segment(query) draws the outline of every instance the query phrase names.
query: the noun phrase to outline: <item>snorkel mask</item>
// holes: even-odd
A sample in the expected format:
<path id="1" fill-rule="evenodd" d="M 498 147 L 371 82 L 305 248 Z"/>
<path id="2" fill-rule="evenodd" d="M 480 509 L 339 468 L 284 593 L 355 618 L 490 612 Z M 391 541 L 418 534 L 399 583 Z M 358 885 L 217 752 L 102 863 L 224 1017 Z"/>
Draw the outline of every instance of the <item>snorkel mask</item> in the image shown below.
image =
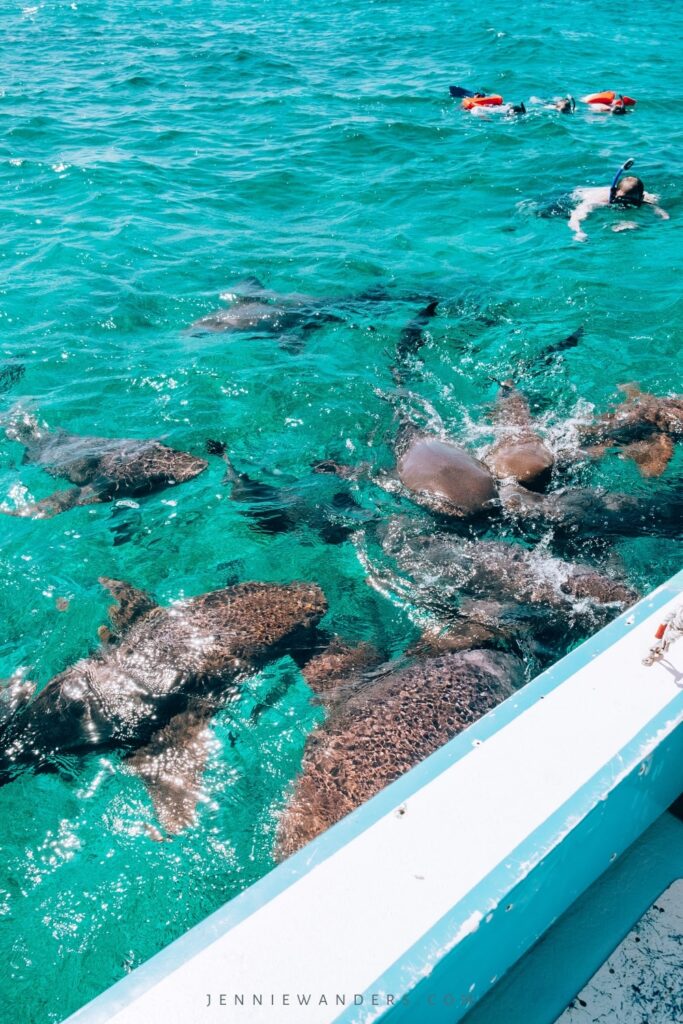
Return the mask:
<path id="1" fill-rule="evenodd" d="M 631 205 L 621 197 L 617 195 L 617 187 L 622 176 L 627 171 L 634 165 L 634 159 L 630 158 L 618 169 L 612 181 L 610 188 L 609 200 L 610 204 L 616 204 Z"/>

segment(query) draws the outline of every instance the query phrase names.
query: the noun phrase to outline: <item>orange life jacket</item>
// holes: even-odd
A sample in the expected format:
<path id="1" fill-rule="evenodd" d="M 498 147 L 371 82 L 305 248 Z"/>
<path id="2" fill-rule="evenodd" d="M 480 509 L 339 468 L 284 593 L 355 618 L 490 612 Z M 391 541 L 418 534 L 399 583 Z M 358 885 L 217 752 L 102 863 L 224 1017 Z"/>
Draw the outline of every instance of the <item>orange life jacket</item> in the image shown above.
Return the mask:
<path id="1" fill-rule="evenodd" d="M 627 96 L 621 95 L 609 90 L 589 95 L 585 98 L 585 102 L 589 104 L 601 104 L 610 106 L 616 101 L 623 102 L 624 106 L 635 106 L 636 100 Z"/>
<path id="2" fill-rule="evenodd" d="M 503 98 L 499 95 L 494 94 L 487 96 L 477 96 L 464 98 L 462 102 L 462 108 L 468 110 L 478 106 L 498 106 L 503 104 Z"/>

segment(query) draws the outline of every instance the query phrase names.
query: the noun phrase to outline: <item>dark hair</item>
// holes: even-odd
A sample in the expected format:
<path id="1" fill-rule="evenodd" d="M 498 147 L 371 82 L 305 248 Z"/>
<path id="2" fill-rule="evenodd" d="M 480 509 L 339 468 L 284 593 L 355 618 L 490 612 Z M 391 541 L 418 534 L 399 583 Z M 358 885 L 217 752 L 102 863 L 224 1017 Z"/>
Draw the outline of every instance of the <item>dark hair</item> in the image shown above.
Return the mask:
<path id="1" fill-rule="evenodd" d="M 630 205 L 639 206 L 643 203 L 644 197 L 644 185 L 641 179 L 635 176 L 625 176 L 620 179 L 614 190 L 614 202 L 624 205 Z"/>

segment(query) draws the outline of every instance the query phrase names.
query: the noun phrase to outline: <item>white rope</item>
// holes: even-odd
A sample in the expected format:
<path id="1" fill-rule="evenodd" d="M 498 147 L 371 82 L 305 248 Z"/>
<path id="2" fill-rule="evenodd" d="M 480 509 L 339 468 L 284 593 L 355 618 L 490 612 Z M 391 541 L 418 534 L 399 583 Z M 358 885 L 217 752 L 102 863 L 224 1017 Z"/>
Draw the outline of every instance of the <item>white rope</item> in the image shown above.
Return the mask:
<path id="1" fill-rule="evenodd" d="M 648 655 L 643 660 L 644 666 L 650 666 L 662 658 L 676 640 L 683 636 L 683 603 L 678 608 L 665 617 L 658 631 L 659 636 L 651 647 Z"/>

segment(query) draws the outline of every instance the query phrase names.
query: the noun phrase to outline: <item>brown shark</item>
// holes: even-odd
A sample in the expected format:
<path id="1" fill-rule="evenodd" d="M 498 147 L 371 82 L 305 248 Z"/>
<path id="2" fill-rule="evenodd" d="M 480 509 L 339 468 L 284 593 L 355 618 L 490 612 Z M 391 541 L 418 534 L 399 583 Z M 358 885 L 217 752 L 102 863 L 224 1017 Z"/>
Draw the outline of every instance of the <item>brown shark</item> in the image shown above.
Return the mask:
<path id="1" fill-rule="evenodd" d="M 241 683 L 269 661 L 287 654 L 302 662 L 311 654 L 316 625 L 327 609 L 321 589 L 311 584 L 243 583 L 161 607 L 148 594 L 119 581 L 101 580 L 118 601 L 111 615 L 114 631 L 101 630 L 102 648 L 57 675 L 31 700 L 31 688 L 15 679 L 4 692 L 0 717 L 0 783 L 10 781 L 21 770 L 50 771 L 62 755 L 80 755 L 115 748 L 131 753 L 128 764 L 147 782 L 158 817 L 168 831 L 177 832 L 192 822 L 207 750 L 207 726 L 213 714 L 238 692 Z"/>
<path id="2" fill-rule="evenodd" d="M 590 453 L 598 456 L 619 444 L 621 456 L 634 460 L 644 477 L 652 477 L 662 475 L 674 452 L 674 442 L 683 438 L 683 395 L 659 396 L 640 391 L 638 387 L 630 385 L 622 389 L 626 394 L 626 399 L 612 410 L 580 428 L 579 432 L 582 443 L 591 446 Z"/>
<path id="3" fill-rule="evenodd" d="M 415 593 L 420 589 L 442 604 L 452 595 L 542 607 L 549 616 L 557 612 L 568 622 L 585 622 L 594 628 L 635 601 L 638 594 L 622 582 L 587 565 L 563 560 L 537 548 L 530 550 L 521 544 L 500 541 L 464 539 L 448 532 L 428 532 L 420 525 L 396 516 L 378 529 L 384 554 L 393 559 L 401 570 L 415 580 Z"/>
<path id="4" fill-rule="evenodd" d="M 62 430 L 52 431 L 42 428 L 32 416 L 22 416 L 5 431 L 8 437 L 25 445 L 23 462 L 38 465 L 53 477 L 61 477 L 76 485 L 70 489 L 57 491 L 36 503 L 11 509 L 4 507 L 0 511 L 14 516 L 48 518 L 74 507 L 110 501 L 125 496 L 139 497 L 193 479 L 208 467 L 205 459 L 171 448 L 156 440 L 109 438 L 76 435 Z"/>
<path id="5" fill-rule="evenodd" d="M 332 706 L 328 719 L 310 735 L 305 748 L 302 770 L 279 823 L 277 853 L 280 858 L 289 856 L 407 771 L 513 693 L 523 682 L 522 662 L 509 654 L 487 650 L 471 650 L 423 660 L 356 687 L 349 697 L 342 687 L 342 698 Z"/>
<path id="6" fill-rule="evenodd" d="M 511 380 L 502 384 L 495 404 L 493 418 L 498 429 L 498 436 L 494 444 L 482 459 L 497 479 L 512 479 L 533 490 L 544 490 L 550 480 L 556 458 L 543 440 L 534 425 L 528 400 Z"/>

